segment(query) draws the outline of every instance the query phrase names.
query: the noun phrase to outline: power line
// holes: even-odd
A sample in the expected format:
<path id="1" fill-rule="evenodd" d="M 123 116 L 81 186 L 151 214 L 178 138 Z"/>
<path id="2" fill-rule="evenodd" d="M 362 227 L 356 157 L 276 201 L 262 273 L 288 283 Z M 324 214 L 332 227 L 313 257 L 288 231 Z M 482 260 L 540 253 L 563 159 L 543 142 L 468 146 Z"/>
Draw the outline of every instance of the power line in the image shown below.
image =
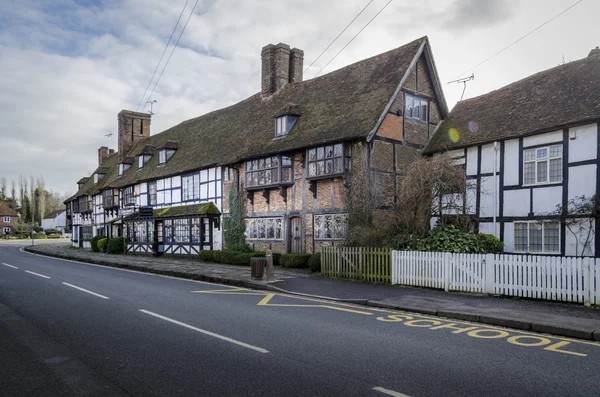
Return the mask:
<path id="1" fill-rule="evenodd" d="M 305 74 L 314 64 L 337 40 L 348 28 L 366 9 L 374 0 L 370 0 L 367 4 L 352 20 L 337 36 L 322 52 L 304 71 Z"/>
<path id="2" fill-rule="evenodd" d="M 185 4 L 176 23 L 174 27 L 167 43 L 153 73 L 151 78 L 139 103 L 136 108 L 136 112 L 138 110 L 145 97 L 146 94 L 151 84 L 162 61 L 168 47 L 172 39 L 177 27 L 178 26 L 182 16 L 189 1 L 190 0 L 186 0 Z"/>
<path id="3" fill-rule="evenodd" d="M 508 45 L 482 61 L 473 67 L 467 70 L 456 76 L 455 80 L 460 77 L 466 73 L 475 69 L 496 56 L 508 49 L 544 26 L 554 20 L 574 7 L 584 0 L 579 0 L 553 17 L 548 20 L 537 27 L 523 36 Z"/>
<path id="4" fill-rule="evenodd" d="M 394 0 L 389 0 L 369 21 L 345 46 L 324 66 L 313 76 L 313 78 L 319 75 L 336 57 L 351 43 L 380 13 Z"/>
<path id="5" fill-rule="evenodd" d="M 170 61 L 173 54 L 191 18 L 199 1 L 200 0 L 196 0 L 192 10 L 189 15 L 183 28 L 179 35 L 177 40 L 174 45 L 168 58 L 158 78 L 155 83 L 151 92 L 148 98 L 149 99 L 151 99 L 154 92 L 159 82 L 162 77 L 165 70 Z"/>

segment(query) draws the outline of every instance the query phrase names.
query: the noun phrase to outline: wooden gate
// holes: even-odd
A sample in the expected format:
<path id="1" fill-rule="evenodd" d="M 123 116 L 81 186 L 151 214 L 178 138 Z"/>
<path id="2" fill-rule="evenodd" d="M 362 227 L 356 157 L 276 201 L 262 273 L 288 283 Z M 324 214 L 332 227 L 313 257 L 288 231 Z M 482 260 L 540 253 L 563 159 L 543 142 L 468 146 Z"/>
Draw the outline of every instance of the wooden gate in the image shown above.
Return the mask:
<path id="1" fill-rule="evenodd" d="M 304 252 L 303 250 L 302 237 L 302 217 L 295 217 L 290 219 L 290 249 L 292 253 L 300 253 Z"/>

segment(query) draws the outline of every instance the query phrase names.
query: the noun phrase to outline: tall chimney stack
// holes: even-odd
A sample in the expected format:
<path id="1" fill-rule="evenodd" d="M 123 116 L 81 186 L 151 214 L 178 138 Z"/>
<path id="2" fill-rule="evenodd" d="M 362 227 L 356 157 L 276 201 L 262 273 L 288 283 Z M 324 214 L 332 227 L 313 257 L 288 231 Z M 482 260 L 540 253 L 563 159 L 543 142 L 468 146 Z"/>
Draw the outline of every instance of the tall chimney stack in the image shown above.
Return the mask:
<path id="1" fill-rule="evenodd" d="M 99 168 L 101 166 L 104 159 L 109 156 L 109 149 L 107 146 L 103 146 L 98 149 L 98 164 Z"/>
<path id="2" fill-rule="evenodd" d="M 262 48 L 261 57 L 262 62 L 261 89 L 263 96 L 268 96 L 276 92 L 287 84 L 302 81 L 303 77 L 303 59 L 304 55 L 303 51 L 296 48 L 290 50 L 290 46 L 284 43 L 280 43 L 276 45 L 270 44 Z"/>
<path id="3" fill-rule="evenodd" d="M 151 115 L 147 113 L 136 112 L 127 110 L 122 110 L 118 115 L 118 150 L 119 164 L 127 157 L 129 153 L 138 142 L 150 136 L 150 129 Z"/>
<path id="4" fill-rule="evenodd" d="M 304 53 L 301 49 L 293 48 L 290 52 L 289 78 L 289 82 L 292 83 L 299 82 L 303 81 L 303 67 Z"/>

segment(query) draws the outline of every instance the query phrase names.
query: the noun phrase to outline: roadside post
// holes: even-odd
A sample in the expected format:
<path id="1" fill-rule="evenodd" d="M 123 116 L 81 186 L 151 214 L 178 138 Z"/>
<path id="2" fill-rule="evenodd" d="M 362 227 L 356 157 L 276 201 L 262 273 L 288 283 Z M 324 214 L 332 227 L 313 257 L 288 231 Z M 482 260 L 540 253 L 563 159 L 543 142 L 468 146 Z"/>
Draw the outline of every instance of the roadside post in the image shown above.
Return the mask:
<path id="1" fill-rule="evenodd" d="M 33 222 L 31 225 L 31 245 L 34 246 L 34 229 L 35 225 Z"/>
<path id="2" fill-rule="evenodd" d="M 266 274 L 267 282 L 270 281 L 274 281 L 273 266 L 273 259 L 272 250 L 268 249 L 266 252 Z"/>

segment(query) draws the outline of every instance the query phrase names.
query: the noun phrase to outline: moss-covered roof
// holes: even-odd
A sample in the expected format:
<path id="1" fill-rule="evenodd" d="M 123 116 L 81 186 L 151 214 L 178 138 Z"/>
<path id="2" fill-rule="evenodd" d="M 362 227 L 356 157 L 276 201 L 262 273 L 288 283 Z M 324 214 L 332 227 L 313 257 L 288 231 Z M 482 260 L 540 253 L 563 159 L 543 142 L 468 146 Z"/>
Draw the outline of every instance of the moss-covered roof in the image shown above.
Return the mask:
<path id="1" fill-rule="evenodd" d="M 427 146 L 424 152 L 429 153 L 529 135 L 536 132 L 556 130 L 575 123 L 586 122 L 594 122 L 600 119 L 600 55 L 592 52 L 588 57 L 543 71 L 489 93 L 457 103 L 446 120 L 442 122 Z"/>
<path id="2" fill-rule="evenodd" d="M 345 67 L 314 79 L 288 84 L 274 94 L 266 97 L 259 93 L 239 103 L 184 122 L 139 142 L 128 155 L 139 155 L 147 146 L 160 147 L 170 141 L 178 142 L 178 149 L 164 166 L 158 167 L 158 156 L 153 156 L 140 170 L 132 168 L 114 181 L 110 186 L 123 187 L 142 182 L 218 165 L 232 164 L 250 158 L 290 151 L 331 142 L 366 138 L 374 128 L 420 48 L 427 38 L 423 37 L 401 47 Z M 281 113 L 282 109 L 287 109 L 300 116 L 287 136 L 275 139 L 273 117 Z"/>
<path id="3" fill-rule="evenodd" d="M 115 152 L 104 159 L 101 166 L 96 169 L 93 173 L 103 173 L 106 175 L 95 185 L 93 178 L 82 178 L 86 180 L 82 187 L 72 196 L 65 201 L 65 203 L 84 195 L 93 195 L 98 193 L 103 189 L 104 189 L 113 181 L 118 177 L 118 153 Z"/>
<path id="4" fill-rule="evenodd" d="M 168 207 L 160 209 L 154 209 L 153 214 L 154 218 L 165 218 L 180 217 L 199 216 L 220 215 L 221 213 L 213 202 L 207 202 L 209 203 L 187 205 L 183 206 Z M 125 220 L 135 220 L 139 218 L 139 211 L 137 211 L 123 218 Z"/>

